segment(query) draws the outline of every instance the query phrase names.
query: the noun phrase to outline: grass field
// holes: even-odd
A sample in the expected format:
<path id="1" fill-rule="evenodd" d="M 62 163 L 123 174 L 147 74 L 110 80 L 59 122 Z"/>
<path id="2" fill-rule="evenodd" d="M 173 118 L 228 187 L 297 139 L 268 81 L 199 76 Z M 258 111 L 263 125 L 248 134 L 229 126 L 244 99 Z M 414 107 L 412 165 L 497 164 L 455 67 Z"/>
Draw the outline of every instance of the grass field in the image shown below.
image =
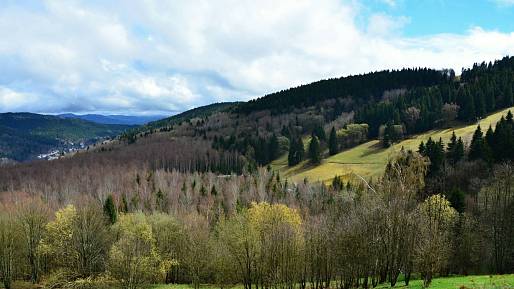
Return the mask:
<path id="1" fill-rule="evenodd" d="M 287 154 L 272 162 L 272 167 L 276 170 L 280 171 L 283 175 L 295 182 L 300 182 L 306 178 L 310 181 L 318 181 L 327 182 L 337 175 L 341 176 L 346 179 L 355 178 L 355 173 L 367 179 L 371 177 L 377 177 L 381 175 L 388 161 L 403 148 L 416 151 L 421 141 L 426 142 L 430 136 L 435 140 L 442 138 L 446 144 L 455 130 L 456 135 L 462 137 L 465 143 L 469 143 L 478 124 L 473 125 L 461 126 L 444 129 L 432 130 L 425 133 L 413 136 L 398 143 L 386 149 L 383 148 L 378 140 L 372 140 L 323 160 L 321 164 L 317 166 L 313 166 L 306 161 L 292 167 L 287 167 Z M 501 116 L 505 116 L 509 110 L 514 110 L 513 107 L 490 115 L 479 122 L 484 133 L 490 125 L 494 126 L 500 120 Z"/>
<path id="2" fill-rule="evenodd" d="M 508 275 L 495 275 L 491 276 L 487 275 L 475 276 L 462 276 L 438 278 L 434 279 L 430 287 L 432 289 L 510 289 L 514 288 L 514 274 Z M 398 282 L 394 288 L 415 289 L 422 289 L 422 280 L 412 280 L 409 286 L 404 286 L 404 282 Z M 153 289 L 191 289 L 191 285 L 156 285 L 150 288 Z M 391 288 L 388 284 L 384 284 L 377 287 L 375 287 L 380 289 Z M 206 289 L 216 289 L 217 287 L 210 285 L 200 286 Z M 237 286 L 232 289 L 241 289 L 243 286 Z"/>

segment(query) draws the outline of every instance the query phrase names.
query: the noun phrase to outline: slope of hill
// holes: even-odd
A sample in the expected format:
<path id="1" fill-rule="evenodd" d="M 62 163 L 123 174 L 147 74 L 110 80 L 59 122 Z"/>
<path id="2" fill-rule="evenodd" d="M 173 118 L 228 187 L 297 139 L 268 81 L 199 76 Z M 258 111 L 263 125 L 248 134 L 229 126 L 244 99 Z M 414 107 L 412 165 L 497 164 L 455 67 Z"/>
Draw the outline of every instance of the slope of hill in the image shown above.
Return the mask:
<path id="1" fill-rule="evenodd" d="M 176 115 L 150 122 L 144 125 L 128 131 L 121 137 L 125 139 L 131 140 L 135 139 L 136 135 L 142 133 L 147 133 L 155 131 L 169 131 L 175 126 L 195 118 L 206 118 L 216 113 L 221 112 L 227 111 L 234 108 L 240 102 L 226 102 L 222 103 L 215 103 L 204 106 L 198 107 L 181 113 Z"/>
<path id="2" fill-rule="evenodd" d="M 462 137 L 465 143 L 469 144 L 472 136 L 478 124 L 464 125 L 443 129 L 432 130 L 425 133 L 414 135 L 395 144 L 388 148 L 383 148 L 379 140 L 372 140 L 324 159 L 319 166 L 310 165 L 308 161 L 304 161 L 296 166 L 288 167 L 287 162 L 287 154 L 272 162 L 272 167 L 294 181 L 299 182 L 306 178 L 311 181 L 319 181 L 328 182 L 336 176 L 341 176 L 345 179 L 353 178 L 356 174 L 367 179 L 371 177 L 378 177 L 383 173 L 388 161 L 399 152 L 402 148 L 416 151 L 421 141 L 426 142 L 430 137 L 435 140 L 442 138 L 443 142 L 447 143 L 454 131 L 457 136 Z M 506 115 L 509 110 L 514 111 L 514 106 L 489 115 L 478 122 L 484 131 L 490 126 L 494 127 L 501 117 Z"/>
<path id="3" fill-rule="evenodd" d="M 62 114 L 56 115 L 62 118 L 80 119 L 96 123 L 105 124 L 135 125 L 143 125 L 147 123 L 165 118 L 166 116 L 161 115 L 141 116 L 117 115 L 109 115 L 91 114 L 87 114 L 81 115 L 70 113 Z"/>
<path id="4" fill-rule="evenodd" d="M 56 150 L 77 147 L 78 142 L 89 143 L 98 139 L 112 137 L 119 134 L 130 127 L 125 125 L 115 125 L 99 124 L 77 119 L 64 119 L 56 116 L 42 115 L 30 113 L 4 113 L 0 115 L 0 157 L 21 161 L 29 160 L 40 154 L 46 153 L 51 150 Z"/>

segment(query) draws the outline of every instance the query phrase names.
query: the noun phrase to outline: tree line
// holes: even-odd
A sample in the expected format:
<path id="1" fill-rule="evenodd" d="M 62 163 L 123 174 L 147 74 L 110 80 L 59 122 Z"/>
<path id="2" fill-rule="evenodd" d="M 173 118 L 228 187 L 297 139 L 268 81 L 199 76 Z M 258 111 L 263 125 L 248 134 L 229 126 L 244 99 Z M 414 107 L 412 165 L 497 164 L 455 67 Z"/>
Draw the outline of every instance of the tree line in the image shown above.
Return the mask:
<path id="1" fill-rule="evenodd" d="M 359 103 L 361 104 L 376 100 L 381 98 L 384 91 L 396 89 L 410 89 L 416 87 L 427 87 L 450 81 L 455 77 L 454 72 L 449 70 L 440 71 L 424 68 L 415 69 L 389 70 L 375 72 L 332 79 L 323 80 L 309 84 L 303 85 L 267 95 L 257 99 L 242 103 L 235 109 L 236 112 L 245 114 L 257 111 L 265 110 L 269 110 L 276 114 L 282 113 L 290 110 L 294 108 L 311 106 L 328 99 L 332 99 L 351 96 Z"/>
<path id="2" fill-rule="evenodd" d="M 453 79 L 430 86 L 413 88 L 383 101 L 368 104 L 362 108 L 356 110 L 356 121 L 368 123 L 370 127 L 370 137 L 376 137 L 379 133 L 379 127 L 386 124 L 391 125 L 404 125 L 408 134 L 423 132 L 438 127 L 448 127 L 456 120 L 467 122 L 475 121 L 496 110 L 513 106 L 514 70 L 514 57 L 505 57 L 494 62 L 475 64 L 472 68 L 463 70 L 460 79 Z"/>
<path id="3" fill-rule="evenodd" d="M 507 115 L 502 117 L 496 125 L 494 129 L 490 125 L 485 134 L 479 124 L 473 134 L 471 141 L 469 145 L 469 149 L 465 150 L 465 146 L 461 137 L 457 138 L 454 131 L 445 149 L 445 146 L 440 138 L 438 141 L 429 138 L 426 144 L 422 141 L 419 146 L 418 152 L 430 159 L 430 175 L 434 175 L 440 172 L 445 164 L 454 165 L 466 157 L 471 161 L 482 161 L 489 165 L 514 160 L 514 156 L 512 149 L 514 146 L 514 122 L 512 112 L 508 111 Z"/>

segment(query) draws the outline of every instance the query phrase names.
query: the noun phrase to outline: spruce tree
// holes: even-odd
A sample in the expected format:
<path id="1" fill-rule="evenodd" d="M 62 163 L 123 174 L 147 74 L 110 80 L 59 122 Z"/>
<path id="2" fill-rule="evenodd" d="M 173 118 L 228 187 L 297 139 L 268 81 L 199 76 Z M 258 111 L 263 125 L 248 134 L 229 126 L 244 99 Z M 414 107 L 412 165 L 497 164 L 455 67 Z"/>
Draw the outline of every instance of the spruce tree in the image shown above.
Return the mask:
<path id="1" fill-rule="evenodd" d="M 288 159 L 288 166 L 293 166 L 296 164 L 295 161 L 295 155 L 296 151 L 295 146 L 295 139 L 293 136 L 290 140 L 289 144 Z"/>
<path id="2" fill-rule="evenodd" d="M 320 145 L 318 140 L 316 136 L 312 136 L 311 141 L 310 141 L 308 150 L 309 154 L 309 158 L 311 161 L 311 162 L 316 164 L 320 163 L 321 159 L 321 154 Z"/>
<path id="3" fill-rule="evenodd" d="M 332 188 L 337 191 L 341 191 L 344 185 L 342 180 L 340 176 L 336 175 L 332 181 Z"/>
<path id="4" fill-rule="evenodd" d="M 289 151 L 288 156 L 288 164 L 289 166 L 293 166 L 299 163 L 303 160 L 304 154 L 304 149 L 302 140 L 300 136 L 293 136 L 290 141 Z"/>
<path id="5" fill-rule="evenodd" d="M 485 140 L 491 149 L 494 150 L 496 147 L 495 139 L 494 134 L 494 132 L 491 125 L 490 125 L 485 135 Z"/>
<path id="6" fill-rule="evenodd" d="M 422 141 L 419 146 L 418 148 L 418 152 L 422 155 L 425 156 L 426 152 L 426 147 L 423 141 Z"/>
<path id="7" fill-rule="evenodd" d="M 334 155 L 338 153 L 337 135 L 336 132 L 335 127 L 332 127 L 329 137 L 329 153 L 330 155 Z"/>
<path id="8" fill-rule="evenodd" d="M 474 97 L 469 93 L 468 89 L 464 88 L 460 88 L 458 92 L 458 103 L 461 107 L 460 111 L 459 112 L 459 118 L 465 121 L 470 121 L 475 119 L 476 115 Z"/>
<path id="9" fill-rule="evenodd" d="M 445 155 L 444 152 L 444 145 L 441 138 L 440 138 L 438 142 L 434 143 L 434 146 L 432 150 L 431 163 L 429 170 L 432 174 L 438 173 L 441 169 L 444 162 Z"/>
<path id="10" fill-rule="evenodd" d="M 326 140 L 326 134 L 322 126 L 321 125 L 317 125 L 314 130 L 313 133 L 318 139 L 318 141 L 325 142 Z"/>
<path id="11" fill-rule="evenodd" d="M 383 141 L 383 147 L 388 148 L 386 147 L 390 147 L 396 138 L 394 128 L 395 127 L 391 124 L 389 123 L 385 125 L 384 133 L 382 143 Z"/>
<path id="12" fill-rule="evenodd" d="M 429 158 L 430 162 L 429 170 L 428 175 L 434 175 L 438 173 L 443 165 L 445 156 L 444 151 L 444 146 L 441 137 L 438 142 L 433 141 L 430 136 L 424 148 L 425 153 L 423 155 Z"/>
<path id="13" fill-rule="evenodd" d="M 456 163 L 455 156 L 456 149 L 458 144 L 457 143 L 457 138 L 455 132 L 453 132 L 449 142 L 448 145 L 447 152 L 448 158 L 451 164 L 455 164 Z"/>
<path id="14" fill-rule="evenodd" d="M 514 101 L 513 91 L 512 86 L 509 82 L 506 86 L 505 92 L 504 93 L 505 101 L 505 105 L 506 107 L 511 106 L 513 105 Z"/>
<path id="15" fill-rule="evenodd" d="M 455 149 L 454 156 L 453 154 L 454 162 L 456 163 L 460 161 L 464 156 L 464 145 L 463 141 L 461 137 L 460 136 L 457 142 L 457 145 Z"/>
<path id="16" fill-rule="evenodd" d="M 104 203 L 103 209 L 104 211 L 104 213 L 111 224 L 114 224 L 117 220 L 117 213 L 112 194 L 108 196 Z"/>
<path id="17" fill-rule="evenodd" d="M 279 153 L 279 145 L 277 136 L 274 133 L 270 139 L 268 146 L 268 160 L 271 161 L 277 158 Z"/>
<path id="18" fill-rule="evenodd" d="M 509 110 L 506 116 L 506 119 L 507 123 L 512 124 L 513 122 L 513 115 L 511 111 L 512 110 Z"/>
<path id="19" fill-rule="evenodd" d="M 453 130 L 452 135 L 450 139 L 450 142 L 448 144 L 448 152 L 451 153 L 455 148 L 457 144 L 457 138 L 455 133 Z"/>
<path id="20" fill-rule="evenodd" d="M 477 128 L 474 133 L 472 139 L 470 146 L 469 154 L 468 156 L 470 160 L 473 160 L 484 159 L 485 155 L 484 149 L 484 145 L 483 134 L 479 125 Z"/>

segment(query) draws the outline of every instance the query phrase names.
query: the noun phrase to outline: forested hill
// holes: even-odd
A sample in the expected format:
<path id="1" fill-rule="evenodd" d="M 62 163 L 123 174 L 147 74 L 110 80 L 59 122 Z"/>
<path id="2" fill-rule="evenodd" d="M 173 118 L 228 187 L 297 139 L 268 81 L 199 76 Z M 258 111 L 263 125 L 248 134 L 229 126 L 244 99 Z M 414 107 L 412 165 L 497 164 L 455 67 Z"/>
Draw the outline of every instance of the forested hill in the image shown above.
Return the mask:
<path id="1" fill-rule="evenodd" d="M 289 110 L 293 107 L 301 107 L 310 106 L 327 99 L 351 96 L 358 103 L 365 103 L 375 100 L 379 100 L 383 95 L 384 91 L 395 89 L 410 89 L 414 87 L 426 87 L 438 84 L 446 83 L 454 78 L 454 72 L 451 70 L 440 71 L 426 68 L 420 69 L 405 69 L 399 70 L 374 72 L 365 74 L 318 81 L 310 84 L 303 85 L 267 95 L 240 105 L 238 110 L 246 113 L 256 111 L 269 109 L 276 113 L 283 112 Z"/>
<path id="2" fill-rule="evenodd" d="M 320 81 L 268 95 L 248 102 L 214 104 L 188 111 L 179 115 L 151 123 L 123 136 L 130 144 L 142 137 L 153 133 L 168 132 L 175 137 L 199 137 L 212 143 L 212 149 L 235 152 L 260 165 L 266 165 L 285 152 L 297 156 L 291 159 L 292 166 L 308 157 L 306 149 L 296 145 L 301 143 L 300 138 L 316 135 L 322 153 L 329 147 L 329 135 L 333 129 L 332 154 L 368 139 L 384 139 L 385 146 L 397 142 L 403 138 L 435 129 L 470 124 L 491 113 L 513 105 L 514 57 L 505 57 L 494 62 L 475 64 L 470 69 L 464 69 L 458 78 L 452 70 L 436 70 L 424 68 L 393 71 L 383 71 Z M 363 124 L 357 131 L 345 130 L 349 124 Z"/>
<path id="3" fill-rule="evenodd" d="M 0 158 L 6 158 L 20 161 L 24 161 L 33 158 L 39 154 L 47 153 L 51 150 L 59 150 L 65 148 L 77 148 L 80 142 L 88 143 L 101 138 L 114 137 L 132 126 L 122 125 L 113 125 L 99 124 L 77 119 L 66 119 L 54 116 L 29 113 L 2 113 L 0 116 Z"/>

